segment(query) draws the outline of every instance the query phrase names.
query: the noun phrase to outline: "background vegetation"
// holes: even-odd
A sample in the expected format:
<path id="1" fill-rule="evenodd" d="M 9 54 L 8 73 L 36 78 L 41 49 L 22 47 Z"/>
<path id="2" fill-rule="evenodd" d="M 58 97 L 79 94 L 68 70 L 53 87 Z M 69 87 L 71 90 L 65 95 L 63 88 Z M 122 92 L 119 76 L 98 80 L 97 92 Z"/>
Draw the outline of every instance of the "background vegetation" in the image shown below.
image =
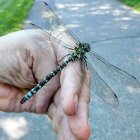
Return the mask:
<path id="1" fill-rule="evenodd" d="M 6 34 L 10 32 L 16 31 L 21 29 L 23 25 L 25 19 L 28 13 L 28 12 L 32 5 L 33 1 L 34 0 L 0 0 L 0 36 Z"/>
<path id="2" fill-rule="evenodd" d="M 140 0 L 120 0 L 121 2 L 125 2 L 124 3 L 138 11 L 140 11 Z"/>

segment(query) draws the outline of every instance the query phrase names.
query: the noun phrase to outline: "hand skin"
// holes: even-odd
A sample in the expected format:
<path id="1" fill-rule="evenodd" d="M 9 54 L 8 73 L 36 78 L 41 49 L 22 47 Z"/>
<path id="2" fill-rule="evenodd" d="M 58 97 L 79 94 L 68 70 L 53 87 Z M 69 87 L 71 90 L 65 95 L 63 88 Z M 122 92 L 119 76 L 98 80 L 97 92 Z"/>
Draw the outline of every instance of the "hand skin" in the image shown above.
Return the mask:
<path id="1" fill-rule="evenodd" d="M 59 64 L 55 63 L 68 53 L 63 47 L 57 47 L 61 46 L 59 42 L 50 41 L 47 36 L 43 37 L 41 33 L 34 30 L 29 31 L 31 37 L 24 31 L 20 31 L 16 32 L 0 37 L 0 95 L 0 111 L 9 112 L 24 112 L 43 113 L 47 113 L 51 120 L 55 131 L 57 135 L 59 140 L 88 140 L 90 133 L 90 129 L 88 121 L 89 90 L 90 81 L 90 77 L 88 72 L 82 73 L 80 69 L 80 65 L 79 61 L 73 62 L 65 68 L 58 74 L 53 78 L 28 101 L 22 105 L 20 101 L 24 95 L 42 79 L 54 69 Z M 40 45 L 45 38 L 46 44 Z M 38 45 L 37 40 L 39 43 Z M 76 72 L 79 71 L 79 73 Z"/>

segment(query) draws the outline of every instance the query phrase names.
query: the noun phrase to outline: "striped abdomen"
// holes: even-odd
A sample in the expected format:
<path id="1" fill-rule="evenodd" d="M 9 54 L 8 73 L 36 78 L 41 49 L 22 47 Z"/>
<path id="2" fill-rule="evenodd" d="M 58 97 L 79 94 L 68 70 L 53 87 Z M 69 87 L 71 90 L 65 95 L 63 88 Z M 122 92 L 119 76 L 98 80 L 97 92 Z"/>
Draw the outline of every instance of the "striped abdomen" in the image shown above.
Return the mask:
<path id="1" fill-rule="evenodd" d="M 20 102 L 22 105 L 24 103 L 35 94 L 36 94 L 39 89 L 40 89 L 48 82 L 59 72 L 70 62 L 73 61 L 78 58 L 78 54 L 76 52 L 71 54 L 70 54 L 67 60 L 60 65 L 49 74 L 40 82 L 33 88 L 24 96 Z"/>

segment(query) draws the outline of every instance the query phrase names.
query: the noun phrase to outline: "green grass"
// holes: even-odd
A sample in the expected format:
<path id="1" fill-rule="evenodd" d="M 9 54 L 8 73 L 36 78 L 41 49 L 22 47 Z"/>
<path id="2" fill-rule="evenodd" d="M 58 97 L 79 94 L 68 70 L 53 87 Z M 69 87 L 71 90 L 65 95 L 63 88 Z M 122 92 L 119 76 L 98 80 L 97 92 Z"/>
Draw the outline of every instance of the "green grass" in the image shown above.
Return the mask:
<path id="1" fill-rule="evenodd" d="M 33 1 L 34 0 L 0 0 L 0 36 L 6 34 L 10 32 L 16 31 L 21 29 L 23 25 L 25 19 L 26 19 L 28 12 L 32 5 Z"/>
<path id="2" fill-rule="evenodd" d="M 129 6 L 140 12 L 140 0 L 121 0 L 119 1 L 123 2 Z"/>

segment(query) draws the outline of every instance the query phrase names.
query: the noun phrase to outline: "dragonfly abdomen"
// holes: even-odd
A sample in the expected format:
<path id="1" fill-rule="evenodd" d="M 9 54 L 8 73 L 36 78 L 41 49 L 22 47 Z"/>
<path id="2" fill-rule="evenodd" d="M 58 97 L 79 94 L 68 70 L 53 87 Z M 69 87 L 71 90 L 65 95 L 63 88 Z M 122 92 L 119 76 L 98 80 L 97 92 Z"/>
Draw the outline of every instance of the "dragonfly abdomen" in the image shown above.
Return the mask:
<path id="1" fill-rule="evenodd" d="M 78 58 L 78 54 L 76 53 L 71 53 L 66 61 L 64 62 L 51 72 L 49 73 L 51 74 L 49 74 L 41 81 L 24 96 L 20 102 L 22 105 L 24 103 L 29 99 L 35 94 L 36 94 L 39 89 L 40 89 L 47 83 L 56 75 L 57 75 L 57 73 L 61 71 L 64 67 L 66 67 L 69 62 L 73 61 Z"/>

